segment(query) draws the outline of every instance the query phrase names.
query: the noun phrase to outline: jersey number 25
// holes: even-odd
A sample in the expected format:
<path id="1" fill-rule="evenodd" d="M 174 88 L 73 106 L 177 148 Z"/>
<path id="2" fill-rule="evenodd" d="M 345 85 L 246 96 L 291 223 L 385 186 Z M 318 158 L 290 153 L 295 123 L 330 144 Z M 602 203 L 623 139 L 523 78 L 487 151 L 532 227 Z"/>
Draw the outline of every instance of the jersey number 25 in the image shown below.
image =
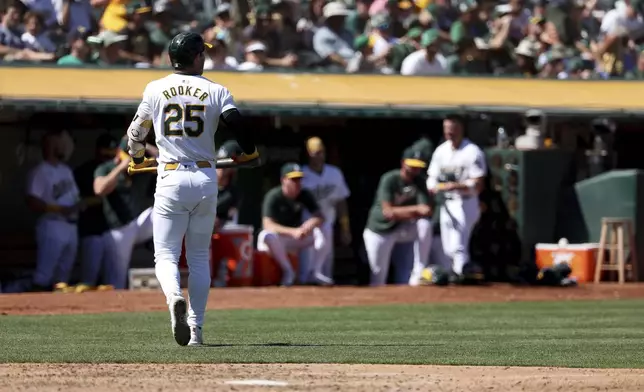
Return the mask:
<path id="1" fill-rule="evenodd" d="M 187 137 L 198 137 L 204 132 L 204 126 L 203 114 L 205 111 L 205 105 L 187 105 L 183 106 L 179 104 L 172 103 L 166 105 L 164 108 L 164 136 L 183 136 L 184 132 Z M 183 127 L 178 123 L 183 122 Z"/>

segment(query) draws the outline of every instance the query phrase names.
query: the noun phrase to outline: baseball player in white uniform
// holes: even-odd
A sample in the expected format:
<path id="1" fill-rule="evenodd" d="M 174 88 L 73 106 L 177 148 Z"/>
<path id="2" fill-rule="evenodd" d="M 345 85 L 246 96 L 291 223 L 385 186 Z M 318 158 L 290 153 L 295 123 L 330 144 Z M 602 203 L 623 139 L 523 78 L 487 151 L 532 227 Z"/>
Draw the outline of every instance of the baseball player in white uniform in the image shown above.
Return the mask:
<path id="1" fill-rule="evenodd" d="M 317 137 L 313 137 L 307 140 L 306 147 L 309 158 L 309 164 L 302 167 L 304 175 L 302 179 L 302 188 L 310 191 L 316 199 L 324 219 L 324 223 L 320 228 L 321 233 L 324 237 L 324 246 L 315 246 L 314 252 L 303 252 L 303 254 L 310 255 L 314 263 L 300 270 L 304 274 L 298 278 L 303 282 L 333 284 L 333 244 L 334 236 L 333 229 L 338 215 L 341 229 L 341 239 L 346 246 L 351 243 L 351 233 L 346 199 L 351 195 L 342 172 L 337 166 L 325 163 L 325 147 L 321 139 Z M 310 213 L 305 209 L 303 216 L 305 220 L 310 218 Z M 299 264 L 307 263 L 302 256 Z"/>
<path id="2" fill-rule="evenodd" d="M 440 211 L 440 218 L 441 240 L 444 252 L 448 259 L 452 260 L 451 270 L 458 275 L 462 275 L 464 266 L 470 261 L 468 248 L 471 233 L 480 216 L 479 200 L 478 196 L 483 187 L 483 183 L 487 170 L 485 157 L 481 149 L 464 136 L 463 120 L 459 115 L 446 117 L 443 123 L 445 141 L 435 151 L 429 166 L 427 184 L 428 189 L 435 193 L 442 192 L 445 200 Z"/>
<path id="3" fill-rule="evenodd" d="M 220 119 L 235 133 L 243 154 L 234 158 L 241 163 L 257 160 L 259 155 L 253 141 L 241 124 L 242 118 L 228 89 L 202 76 L 205 58 L 204 51 L 208 46 L 200 35 L 193 33 L 180 33 L 173 38 L 168 49 L 170 60 L 175 72 L 161 79 L 150 82 L 145 89 L 142 101 L 128 130 L 129 150 L 134 168 L 145 167 L 150 161 L 145 159 L 145 138 L 153 125 L 159 151 L 157 183 L 153 211 L 153 230 L 156 276 L 166 297 L 170 312 L 173 335 L 179 345 L 201 345 L 203 341 L 202 329 L 210 284 L 209 252 L 216 214 L 218 185 L 215 165 L 217 157 L 214 138 Z M 187 261 L 189 269 L 188 288 L 190 302 L 189 307 L 182 294 L 178 267 L 184 235 Z"/>
<path id="4" fill-rule="evenodd" d="M 80 200 L 80 194 L 71 169 L 64 163 L 65 157 L 62 133 L 58 132 L 49 132 L 43 138 L 42 145 L 43 161 L 32 170 L 29 175 L 27 193 L 27 203 L 31 210 L 40 214 L 36 227 L 37 257 L 36 270 L 33 279 L 33 291 L 48 291 L 53 289 L 57 291 L 66 291 L 77 253 L 78 241 L 77 223 L 79 211 L 84 207 L 84 203 Z"/>

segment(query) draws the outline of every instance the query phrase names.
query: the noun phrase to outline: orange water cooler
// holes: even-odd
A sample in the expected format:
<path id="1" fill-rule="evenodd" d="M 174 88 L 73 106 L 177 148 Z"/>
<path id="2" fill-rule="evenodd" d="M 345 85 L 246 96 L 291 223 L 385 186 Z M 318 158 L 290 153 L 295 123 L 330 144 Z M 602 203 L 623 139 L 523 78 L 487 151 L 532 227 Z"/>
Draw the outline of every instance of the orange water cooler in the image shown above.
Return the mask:
<path id="1" fill-rule="evenodd" d="M 552 266 L 562 262 L 568 263 L 572 271 L 570 276 L 576 278 L 579 283 L 585 283 L 594 281 L 594 275 L 596 259 L 599 244 L 594 243 L 574 244 L 548 244 L 542 243 L 536 245 L 536 263 L 539 269 Z"/>
<path id="2" fill-rule="evenodd" d="M 271 286 L 280 284 L 282 276 L 282 271 L 279 265 L 269 253 L 262 251 L 256 251 L 254 255 L 253 266 L 253 270 L 254 274 L 253 283 L 254 286 Z M 288 254 L 293 271 L 298 271 L 298 258 L 297 254 Z"/>
<path id="3" fill-rule="evenodd" d="M 223 226 L 220 231 L 212 236 L 210 262 L 212 285 L 214 287 L 230 287 L 251 286 L 253 283 L 253 263 L 254 259 L 253 232 L 253 227 L 248 225 L 236 225 L 232 224 Z M 187 264 L 185 254 L 185 239 L 179 265 L 180 268 L 187 268 Z"/>

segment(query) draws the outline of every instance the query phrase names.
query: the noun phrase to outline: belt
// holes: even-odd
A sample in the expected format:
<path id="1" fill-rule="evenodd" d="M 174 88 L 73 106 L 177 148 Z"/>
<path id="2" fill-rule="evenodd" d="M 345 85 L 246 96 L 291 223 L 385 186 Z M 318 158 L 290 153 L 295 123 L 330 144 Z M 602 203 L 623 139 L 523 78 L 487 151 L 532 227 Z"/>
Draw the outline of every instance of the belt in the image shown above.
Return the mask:
<path id="1" fill-rule="evenodd" d="M 182 164 L 178 162 L 173 162 L 175 163 L 169 163 L 165 164 L 164 169 L 164 170 L 169 171 L 175 170 Z M 211 168 L 212 166 L 210 162 L 206 161 L 199 161 L 195 162 L 197 167 L 200 168 Z"/>

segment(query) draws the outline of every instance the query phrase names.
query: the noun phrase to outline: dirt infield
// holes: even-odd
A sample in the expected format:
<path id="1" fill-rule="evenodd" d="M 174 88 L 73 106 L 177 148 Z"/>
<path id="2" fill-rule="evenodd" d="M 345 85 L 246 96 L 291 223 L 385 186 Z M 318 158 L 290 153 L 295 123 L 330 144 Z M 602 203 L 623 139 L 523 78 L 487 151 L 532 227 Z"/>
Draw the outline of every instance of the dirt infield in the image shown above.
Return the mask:
<path id="1" fill-rule="evenodd" d="M 0 366 L 0 391 L 94 391 L 99 392 L 137 390 L 141 392 L 186 390 L 197 391 L 370 391 L 513 391 L 531 392 L 640 391 L 644 390 L 644 370 L 477 367 L 308 364 L 182 365 L 104 364 L 10 364 Z M 501 285 L 486 287 L 415 287 L 358 288 L 354 287 L 319 288 L 308 287 L 274 288 L 216 289 L 210 292 L 209 309 L 247 309 L 322 306 L 346 306 L 405 303 L 496 302 L 538 300 L 542 301 L 559 300 L 644 298 L 644 285 L 631 284 L 623 286 L 607 284 L 602 286 L 586 285 L 566 289 L 516 287 Z M 76 294 L 0 294 L 0 315 L 31 314 L 70 314 L 142 311 L 163 311 L 167 309 L 161 292 L 131 292 L 125 291 Z"/>
<path id="2" fill-rule="evenodd" d="M 498 285 L 482 287 L 409 287 L 405 286 L 377 288 L 355 287 L 318 288 L 314 287 L 270 288 L 232 288 L 211 290 L 208 305 L 209 309 L 250 309 L 325 306 L 352 306 L 382 304 L 423 303 L 484 302 L 496 302 L 537 300 L 541 301 L 558 300 L 640 298 L 644 298 L 644 285 L 632 284 L 621 286 L 615 284 L 585 285 L 572 288 L 553 288 L 515 287 L 507 285 Z M 0 294 L 0 314 L 8 315 L 25 314 L 70 314 L 143 311 L 162 311 L 167 309 L 161 291 L 118 291 L 114 292 L 98 292 L 79 294 Z"/>
<path id="3" fill-rule="evenodd" d="M 634 392 L 644 390 L 644 371 L 623 369 L 619 370 L 495 367 L 404 366 L 382 365 L 285 364 L 275 365 L 141 365 L 105 364 L 97 365 L 75 364 L 17 364 L 13 365 L 0 365 L 0 390 L 49 392 L 54 391 L 74 392 L 79 391 L 107 392 L 136 390 L 140 392 L 177 391 L 181 390 L 202 391 L 360 391 L 368 392 L 387 391 L 430 391 L 451 392 L 480 391 L 566 392 L 609 391 Z"/>

